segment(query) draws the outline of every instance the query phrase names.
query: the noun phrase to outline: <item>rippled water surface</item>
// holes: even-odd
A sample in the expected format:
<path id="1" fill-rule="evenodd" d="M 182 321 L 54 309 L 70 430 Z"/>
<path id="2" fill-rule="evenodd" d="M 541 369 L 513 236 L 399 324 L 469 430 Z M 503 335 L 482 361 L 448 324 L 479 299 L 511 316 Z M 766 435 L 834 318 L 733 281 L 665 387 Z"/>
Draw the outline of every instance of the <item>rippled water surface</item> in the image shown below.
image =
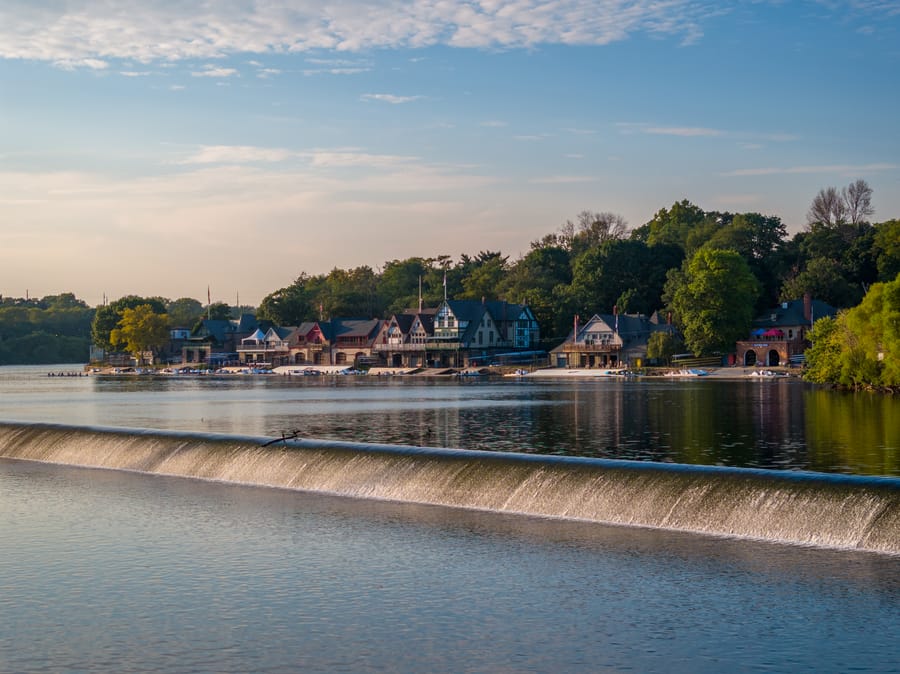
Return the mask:
<path id="1" fill-rule="evenodd" d="M 0 671 L 5 672 L 685 672 L 897 672 L 900 659 L 900 562 L 894 557 L 810 549 L 417 506 L 348 500 L 282 491 L 0 460 Z"/>

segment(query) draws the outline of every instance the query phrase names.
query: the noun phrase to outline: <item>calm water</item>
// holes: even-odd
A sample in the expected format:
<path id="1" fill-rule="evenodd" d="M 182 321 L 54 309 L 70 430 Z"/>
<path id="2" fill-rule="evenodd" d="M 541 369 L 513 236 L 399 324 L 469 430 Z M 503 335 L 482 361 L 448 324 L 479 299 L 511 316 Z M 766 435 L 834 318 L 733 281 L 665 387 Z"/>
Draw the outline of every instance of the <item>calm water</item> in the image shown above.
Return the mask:
<path id="1" fill-rule="evenodd" d="M 363 377 L 155 378 L 46 377 L 47 367 L 0 368 L 0 419 L 202 431 L 272 436 L 298 431 L 304 437 L 491 450 L 571 454 L 616 458 L 900 476 L 900 397 L 866 393 L 846 394 L 811 387 L 798 381 L 647 381 L 429 380 Z"/>
<path id="2" fill-rule="evenodd" d="M 6 672 L 754 672 L 897 672 L 900 661 L 900 577 L 897 558 L 807 549 L 414 506 L 359 501 L 139 475 L 0 461 L 0 671 Z"/>
<path id="3" fill-rule="evenodd" d="M 900 672 L 900 558 L 823 550 L 408 505 L 340 499 L 293 492 L 0 460 L 0 672 L 723 672 Z M 273 435 L 295 430 L 311 437 L 594 455 L 898 475 L 898 412 L 896 400 L 866 396 L 836 396 L 792 382 L 422 382 L 394 380 L 117 380 L 46 377 L 46 368 L 0 368 L 0 419 Z"/>

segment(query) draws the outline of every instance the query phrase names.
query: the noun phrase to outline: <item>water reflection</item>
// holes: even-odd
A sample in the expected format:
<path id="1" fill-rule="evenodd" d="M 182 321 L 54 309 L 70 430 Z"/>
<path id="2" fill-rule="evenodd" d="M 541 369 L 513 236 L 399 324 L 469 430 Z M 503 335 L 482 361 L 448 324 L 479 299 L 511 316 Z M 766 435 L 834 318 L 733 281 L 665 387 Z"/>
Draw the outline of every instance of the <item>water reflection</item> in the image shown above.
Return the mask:
<path id="1" fill-rule="evenodd" d="M 434 380 L 365 377 L 325 378 L 48 378 L 36 368 L 0 368 L 0 418 L 272 436 L 295 431 L 304 437 L 487 450 L 544 453 L 703 464 L 900 476 L 900 398 L 877 394 L 845 394 L 809 386 L 797 381 L 668 381 L 662 380 L 604 381 Z"/>

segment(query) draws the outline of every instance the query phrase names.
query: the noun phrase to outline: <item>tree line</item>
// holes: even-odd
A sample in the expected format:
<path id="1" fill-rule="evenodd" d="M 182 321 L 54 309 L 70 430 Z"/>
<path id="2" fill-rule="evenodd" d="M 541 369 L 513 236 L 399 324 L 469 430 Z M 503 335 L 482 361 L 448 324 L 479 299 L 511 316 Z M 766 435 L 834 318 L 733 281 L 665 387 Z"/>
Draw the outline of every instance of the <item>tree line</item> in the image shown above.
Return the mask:
<path id="1" fill-rule="evenodd" d="M 698 354 L 732 350 L 735 341 L 746 336 L 752 318 L 780 302 L 799 298 L 807 293 L 840 309 L 857 306 L 873 284 L 891 281 L 900 273 L 900 219 L 870 223 L 872 190 L 864 180 L 858 180 L 843 188 L 825 187 L 812 199 L 804 229 L 791 237 L 779 217 L 753 212 L 706 211 L 686 199 L 659 210 L 649 222 L 631 230 L 619 214 L 585 210 L 530 245 L 527 252 L 514 261 L 499 251 L 482 251 L 455 259 L 447 255 L 389 260 L 376 270 L 368 265 L 313 275 L 301 272 L 294 282 L 267 295 L 255 311 L 257 318 L 285 326 L 334 317 L 384 318 L 419 305 L 434 307 L 443 299 L 496 300 L 528 304 L 537 316 L 547 348 L 566 338 L 577 315 L 586 319 L 595 313 L 634 313 L 671 315 L 684 337 L 686 348 Z M 170 327 L 192 328 L 201 317 L 233 318 L 240 310 L 220 302 L 207 308 L 195 299 L 128 296 L 91 310 L 70 294 L 36 301 L 4 300 L 0 307 L 0 363 L 81 361 L 90 342 L 105 349 L 149 350 Z"/>
<path id="2" fill-rule="evenodd" d="M 563 340 L 571 328 L 574 317 L 614 311 L 650 314 L 656 311 L 670 312 L 684 336 L 686 347 L 698 354 L 732 349 L 735 341 L 746 336 L 752 318 L 780 302 L 800 298 L 807 293 L 840 309 L 857 305 L 874 283 L 892 280 L 900 271 L 900 220 L 870 223 L 872 190 L 864 180 L 858 180 L 843 188 L 825 187 L 813 198 L 803 230 L 791 237 L 779 217 L 757 213 L 706 211 L 684 199 L 658 211 L 648 223 L 630 230 L 622 217 L 608 212 L 583 211 L 555 231 L 531 242 L 529 251 L 514 261 L 496 250 L 463 255 L 455 261 L 447 255 L 390 260 L 378 271 L 366 266 L 315 275 L 301 274 L 292 284 L 263 298 L 256 316 L 287 326 L 334 316 L 383 317 L 418 306 L 420 293 L 425 306 L 436 306 L 445 295 L 450 299 L 497 300 L 528 304 L 534 311 L 548 346 Z"/>

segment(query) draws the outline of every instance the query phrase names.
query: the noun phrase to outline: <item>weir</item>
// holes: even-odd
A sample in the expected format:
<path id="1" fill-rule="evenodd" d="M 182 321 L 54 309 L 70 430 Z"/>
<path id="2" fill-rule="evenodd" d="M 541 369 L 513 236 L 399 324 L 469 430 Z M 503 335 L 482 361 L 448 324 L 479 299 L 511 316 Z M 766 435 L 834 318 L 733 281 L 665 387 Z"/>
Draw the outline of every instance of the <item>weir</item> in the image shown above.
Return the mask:
<path id="1" fill-rule="evenodd" d="M 45 424 L 0 423 L 0 458 L 129 471 L 325 493 L 358 498 L 380 499 L 634 526 L 825 547 L 900 554 L 900 479 L 711 467 L 552 456 L 295 439 L 274 441 L 270 438 Z"/>

